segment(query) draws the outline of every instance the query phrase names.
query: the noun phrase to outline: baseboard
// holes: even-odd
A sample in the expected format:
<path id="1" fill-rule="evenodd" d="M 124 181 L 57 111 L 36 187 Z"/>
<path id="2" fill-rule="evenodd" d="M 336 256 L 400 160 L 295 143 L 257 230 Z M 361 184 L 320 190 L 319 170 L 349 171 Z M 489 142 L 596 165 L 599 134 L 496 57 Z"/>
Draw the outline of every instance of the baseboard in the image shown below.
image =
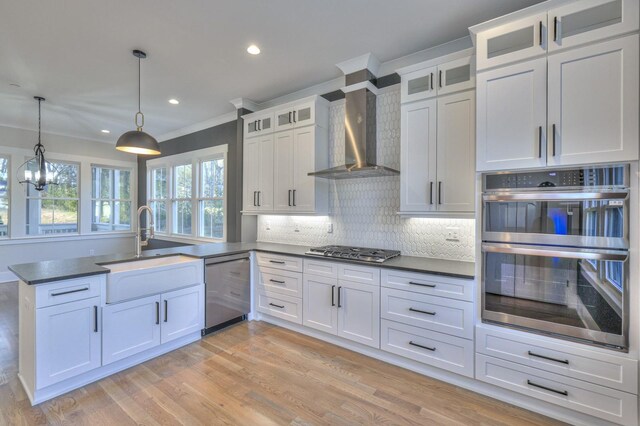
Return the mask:
<path id="1" fill-rule="evenodd" d="M 324 341 L 411 371 L 499 400 L 527 410 L 577 426 L 592 426 L 596 424 L 603 426 L 616 424 L 604 420 L 520 394 L 515 393 L 497 386 L 424 364 L 378 349 L 372 348 L 337 336 L 331 335 L 277 318 L 258 313 L 252 319 L 258 321 L 262 321 Z"/>
<path id="2" fill-rule="evenodd" d="M 10 271 L 2 271 L 4 272 L 0 272 L 0 284 L 5 283 L 18 281 L 18 277 Z"/>

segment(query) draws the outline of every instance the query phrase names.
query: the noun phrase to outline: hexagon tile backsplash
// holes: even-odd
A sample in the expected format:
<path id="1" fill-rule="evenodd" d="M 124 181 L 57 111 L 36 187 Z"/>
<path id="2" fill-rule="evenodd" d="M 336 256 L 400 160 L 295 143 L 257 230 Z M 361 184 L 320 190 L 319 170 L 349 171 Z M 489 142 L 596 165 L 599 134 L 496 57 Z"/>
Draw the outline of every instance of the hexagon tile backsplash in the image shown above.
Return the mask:
<path id="1" fill-rule="evenodd" d="M 330 181 L 330 216 L 279 216 L 271 215 L 258 217 L 258 241 L 311 246 L 338 244 L 400 250 L 405 255 L 441 258 L 469 261 L 474 261 L 475 229 L 475 219 L 407 218 L 398 215 L 400 200 L 400 176 Z M 395 86 L 377 96 L 377 156 L 379 164 L 400 169 L 400 88 Z M 345 109 L 343 100 L 330 105 L 329 141 L 330 145 L 330 167 L 344 164 L 344 113 Z M 458 241 L 448 240 L 447 236 L 452 227 L 457 229 Z M 332 224 L 332 233 L 327 232 Z"/>

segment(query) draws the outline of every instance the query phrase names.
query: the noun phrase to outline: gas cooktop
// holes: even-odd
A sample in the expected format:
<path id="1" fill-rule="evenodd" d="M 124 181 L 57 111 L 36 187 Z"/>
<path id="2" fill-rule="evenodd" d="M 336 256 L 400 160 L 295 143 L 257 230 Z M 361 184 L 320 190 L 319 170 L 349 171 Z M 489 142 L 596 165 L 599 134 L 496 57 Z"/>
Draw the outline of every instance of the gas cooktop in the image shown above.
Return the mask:
<path id="1" fill-rule="evenodd" d="M 305 254 L 310 255 L 339 258 L 359 261 L 381 263 L 389 259 L 400 255 L 400 251 L 394 250 L 388 250 L 371 248 L 367 248 L 333 245 L 312 248 Z"/>

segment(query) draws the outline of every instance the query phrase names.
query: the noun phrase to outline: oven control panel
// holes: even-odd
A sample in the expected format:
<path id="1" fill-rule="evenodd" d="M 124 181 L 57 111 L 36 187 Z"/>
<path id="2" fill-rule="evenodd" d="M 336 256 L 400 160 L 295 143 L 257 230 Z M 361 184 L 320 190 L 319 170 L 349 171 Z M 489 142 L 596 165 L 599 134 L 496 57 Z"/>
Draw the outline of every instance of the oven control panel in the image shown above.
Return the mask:
<path id="1" fill-rule="evenodd" d="M 503 173 L 487 174 L 483 176 L 484 191 L 524 189 L 564 189 L 586 187 L 628 187 L 628 179 L 629 173 L 628 164 L 618 166 L 609 166 L 594 168 L 586 168 L 509 173 Z"/>

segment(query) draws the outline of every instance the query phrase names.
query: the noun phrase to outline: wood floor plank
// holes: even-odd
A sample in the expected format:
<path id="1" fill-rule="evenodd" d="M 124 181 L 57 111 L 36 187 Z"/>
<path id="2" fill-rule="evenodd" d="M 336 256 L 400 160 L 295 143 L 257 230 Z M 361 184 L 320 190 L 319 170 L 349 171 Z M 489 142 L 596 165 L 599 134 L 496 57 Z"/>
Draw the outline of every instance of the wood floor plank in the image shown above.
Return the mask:
<path id="1" fill-rule="evenodd" d="M 187 346 L 33 407 L 17 378 L 18 361 L 17 284 L 0 284 L 0 425 L 137 425 L 330 425 L 379 424 L 391 425 L 496 426 L 550 426 L 562 423 L 467 390 L 462 389 L 300 334 L 262 322 L 241 323 Z"/>

